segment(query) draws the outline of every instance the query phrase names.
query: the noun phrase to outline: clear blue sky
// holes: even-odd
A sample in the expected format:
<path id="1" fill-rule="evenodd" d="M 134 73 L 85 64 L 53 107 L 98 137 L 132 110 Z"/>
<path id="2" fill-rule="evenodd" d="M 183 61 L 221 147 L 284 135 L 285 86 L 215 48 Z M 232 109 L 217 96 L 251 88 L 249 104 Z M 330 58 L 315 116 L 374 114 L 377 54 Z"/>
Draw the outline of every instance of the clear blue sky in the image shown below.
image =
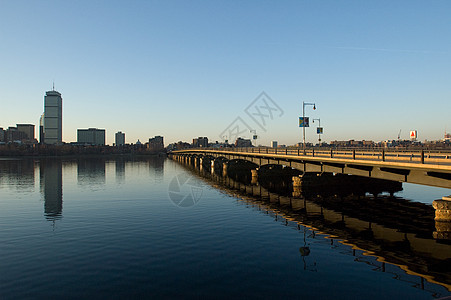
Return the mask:
<path id="1" fill-rule="evenodd" d="M 325 141 L 355 139 L 375 140 L 396 139 L 401 128 L 401 138 L 408 139 L 408 130 L 418 130 L 420 140 L 442 139 L 445 128 L 451 132 L 451 1 L 334 1 L 162 1 L 47 1 L 1 0 L 0 8 L 0 127 L 13 126 L 17 123 L 39 124 L 45 91 L 52 89 L 52 81 L 63 97 L 63 141 L 75 141 L 77 128 L 97 127 L 107 129 L 107 143 L 114 143 L 114 133 L 120 130 L 126 133 L 126 142 L 144 141 L 156 135 L 164 135 L 166 144 L 181 140 L 189 141 L 198 136 L 207 136 L 212 140 L 221 140 L 220 134 L 239 116 L 252 128 L 256 129 L 261 145 L 277 139 L 280 144 L 294 144 L 302 138 L 297 118 L 302 114 L 302 101 L 315 102 L 318 110 L 307 107 L 306 116 L 321 119 Z M 284 112 L 267 121 L 264 132 L 251 122 L 244 110 L 262 91 L 266 92 Z M 316 141 L 315 127 L 307 128 L 307 141 Z"/>

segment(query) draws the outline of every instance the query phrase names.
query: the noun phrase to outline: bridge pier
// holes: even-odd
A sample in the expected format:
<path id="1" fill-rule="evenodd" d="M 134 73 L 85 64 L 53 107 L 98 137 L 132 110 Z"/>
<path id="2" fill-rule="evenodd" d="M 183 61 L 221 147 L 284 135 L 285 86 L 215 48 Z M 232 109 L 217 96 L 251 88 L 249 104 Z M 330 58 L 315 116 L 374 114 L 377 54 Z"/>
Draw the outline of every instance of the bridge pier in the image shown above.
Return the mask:
<path id="1" fill-rule="evenodd" d="M 214 174 L 215 168 L 215 160 L 211 160 L 211 174 Z"/>
<path id="2" fill-rule="evenodd" d="M 222 165 L 223 169 L 223 177 L 226 177 L 227 176 L 227 172 L 228 164 L 224 162 Z"/>
<path id="3" fill-rule="evenodd" d="M 293 183 L 293 191 L 292 196 L 296 198 L 298 198 L 302 196 L 302 191 L 303 173 L 302 175 L 294 176 L 292 177 Z"/>
<path id="4" fill-rule="evenodd" d="M 451 240 L 451 195 L 443 197 L 441 200 L 433 200 L 433 206 L 435 210 L 435 223 L 436 231 L 432 234 L 435 239 Z"/>
<path id="5" fill-rule="evenodd" d="M 251 184 L 253 185 L 257 185 L 258 183 L 258 168 L 256 169 L 252 169 L 251 172 L 252 177 L 251 180 Z"/>

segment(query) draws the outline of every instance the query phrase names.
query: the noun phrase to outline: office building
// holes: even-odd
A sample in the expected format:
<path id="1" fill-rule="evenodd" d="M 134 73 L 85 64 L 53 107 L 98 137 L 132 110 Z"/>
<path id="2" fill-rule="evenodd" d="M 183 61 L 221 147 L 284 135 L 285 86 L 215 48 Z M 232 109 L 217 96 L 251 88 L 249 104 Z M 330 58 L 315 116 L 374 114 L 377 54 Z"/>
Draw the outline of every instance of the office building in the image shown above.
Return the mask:
<path id="1" fill-rule="evenodd" d="M 26 140 L 27 140 L 27 136 L 25 133 L 18 130 L 17 127 L 8 127 L 8 128 L 6 131 L 6 141 L 9 142 L 22 142 Z"/>
<path id="2" fill-rule="evenodd" d="M 276 141 L 272 141 L 272 148 L 277 148 L 278 146 L 278 142 Z"/>
<path id="3" fill-rule="evenodd" d="M 79 144 L 98 145 L 105 145 L 105 129 L 90 128 L 88 129 L 78 129 L 77 132 L 77 141 Z"/>
<path id="4" fill-rule="evenodd" d="M 235 146 L 238 147 L 252 147 L 252 143 L 250 139 L 244 139 L 240 137 L 236 139 Z"/>
<path id="5" fill-rule="evenodd" d="M 2 128 L 0 128 L 0 143 L 2 143 L 6 142 L 6 131 Z"/>
<path id="6" fill-rule="evenodd" d="M 29 124 L 16 124 L 17 129 L 19 132 L 23 132 L 26 136 L 26 139 L 31 141 L 35 139 L 35 125 Z"/>
<path id="7" fill-rule="evenodd" d="M 149 141 L 148 148 L 152 150 L 162 150 L 164 149 L 164 145 L 163 138 L 162 136 L 155 136 L 154 138 L 150 138 Z"/>
<path id="8" fill-rule="evenodd" d="M 117 146 L 121 146 L 125 145 L 125 133 L 123 133 L 120 131 L 115 134 L 115 145 Z"/>
<path id="9" fill-rule="evenodd" d="M 193 147 L 208 147 L 208 138 L 206 137 L 197 137 L 199 138 L 194 138 L 193 141 Z"/>
<path id="10" fill-rule="evenodd" d="M 50 91 L 47 91 L 44 100 L 44 144 L 62 144 L 62 98 L 60 93 L 54 90 Z"/>

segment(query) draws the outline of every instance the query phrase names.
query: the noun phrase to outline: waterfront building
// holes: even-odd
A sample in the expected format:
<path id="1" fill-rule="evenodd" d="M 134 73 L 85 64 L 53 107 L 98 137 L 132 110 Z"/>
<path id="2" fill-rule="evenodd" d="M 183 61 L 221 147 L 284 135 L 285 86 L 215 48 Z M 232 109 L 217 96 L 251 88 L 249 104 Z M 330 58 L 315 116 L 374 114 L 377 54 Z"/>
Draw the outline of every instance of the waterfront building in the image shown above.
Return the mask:
<path id="1" fill-rule="evenodd" d="M 16 124 L 17 129 L 19 132 L 23 132 L 26 136 L 26 140 L 27 139 L 31 141 L 35 139 L 35 125 L 31 124 Z"/>
<path id="2" fill-rule="evenodd" d="M 60 93 L 54 90 L 50 91 L 47 91 L 44 100 L 44 144 L 62 144 L 62 98 Z"/>
<path id="3" fill-rule="evenodd" d="M 244 139 L 240 137 L 236 139 L 235 146 L 238 147 L 252 147 L 252 141 L 249 139 Z"/>
<path id="4" fill-rule="evenodd" d="M 0 128 L 0 143 L 2 143 L 6 142 L 6 133 L 4 129 L 2 128 Z"/>
<path id="5" fill-rule="evenodd" d="M 125 133 L 123 133 L 120 131 L 115 134 L 115 145 L 118 146 L 124 146 L 125 144 Z"/>
<path id="6" fill-rule="evenodd" d="M 105 129 L 90 128 L 88 129 L 78 129 L 77 132 L 77 143 L 81 144 L 96 145 L 105 145 Z"/>
<path id="7" fill-rule="evenodd" d="M 18 130 L 17 127 L 8 127 L 8 129 L 6 131 L 6 142 L 21 142 L 26 139 L 26 134 Z"/>
<path id="8" fill-rule="evenodd" d="M 206 137 L 197 137 L 199 138 L 194 138 L 193 141 L 193 147 L 208 147 L 208 138 Z"/>
<path id="9" fill-rule="evenodd" d="M 161 136 L 154 136 L 156 137 L 152 138 L 149 139 L 148 148 L 152 150 L 163 150 L 164 148 L 164 144 L 163 137 Z"/>

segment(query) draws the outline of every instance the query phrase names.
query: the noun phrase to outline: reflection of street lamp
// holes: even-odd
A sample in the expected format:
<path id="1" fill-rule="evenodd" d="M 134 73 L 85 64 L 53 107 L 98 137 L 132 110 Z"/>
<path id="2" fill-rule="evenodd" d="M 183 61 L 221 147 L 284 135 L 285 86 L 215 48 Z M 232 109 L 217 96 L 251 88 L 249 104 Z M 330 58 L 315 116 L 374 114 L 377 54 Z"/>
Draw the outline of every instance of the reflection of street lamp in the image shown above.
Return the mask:
<path id="1" fill-rule="evenodd" d="M 321 132 L 320 118 L 316 119 L 313 119 L 312 123 L 314 123 L 315 120 L 318 120 L 319 125 L 318 126 L 319 130 L 318 128 L 318 137 L 319 145 L 320 147 L 321 140 L 320 136 Z"/>
<path id="2" fill-rule="evenodd" d="M 308 105 L 313 105 L 313 110 L 317 109 L 316 108 L 316 107 L 315 103 L 307 103 L 303 101 L 303 145 L 304 155 L 305 153 L 305 106 Z"/>

